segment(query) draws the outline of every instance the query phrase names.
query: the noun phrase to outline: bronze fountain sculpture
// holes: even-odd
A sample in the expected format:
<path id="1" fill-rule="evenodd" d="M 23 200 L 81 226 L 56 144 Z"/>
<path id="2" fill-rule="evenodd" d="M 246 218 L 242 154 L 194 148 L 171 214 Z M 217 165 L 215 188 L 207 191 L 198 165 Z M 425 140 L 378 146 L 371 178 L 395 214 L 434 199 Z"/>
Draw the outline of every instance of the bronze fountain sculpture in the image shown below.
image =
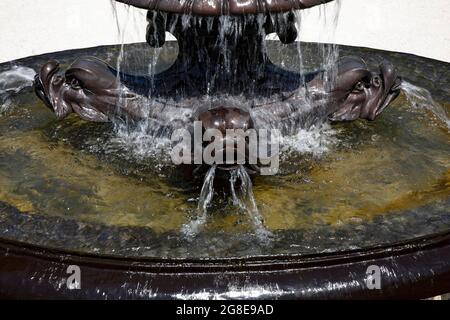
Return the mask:
<path id="1" fill-rule="evenodd" d="M 61 120 L 74 113 L 85 121 L 126 123 L 131 126 L 149 120 L 157 136 L 170 136 L 175 129 L 191 127 L 194 121 L 201 120 L 204 129 L 214 128 L 223 131 L 229 129 L 274 128 L 289 136 L 298 129 L 320 123 L 350 122 L 359 119 L 374 121 L 399 95 L 402 80 L 393 64 L 384 60 L 375 71 L 362 58 L 351 56 L 341 57 L 332 70 L 319 70 L 306 74 L 286 70 L 271 62 L 266 51 L 265 34 L 276 33 L 283 44 L 295 42 L 298 33 L 294 11 L 310 8 L 333 0 L 115 0 L 148 11 L 147 44 L 158 49 L 165 44 L 167 30 L 177 38 L 179 50 L 176 60 L 167 70 L 155 75 L 136 75 L 126 73 L 95 57 L 81 57 L 72 62 L 73 54 L 63 58 L 73 63 L 64 71 L 54 59 L 43 64 L 35 77 L 34 90 L 41 101 Z M 189 255 L 194 245 L 177 231 L 158 234 L 151 228 L 122 228 L 74 222 L 69 219 L 58 218 L 57 222 L 51 217 L 39 224 L 38 237 L 50 238 L 61 246 L 49 245 L 45 242 L 24 242 L 31 228 L 35 229 L 34 216 L 0 201 L 0 218 L 6 215 L 7 228 L 19 234 L 19 241 L 1 237 L 0 242 L 0 268 L 7 276 L 0 276 L 0 296 L 33 298 L 142 299 L 167 299 L 190 298 L 199 293 L 212 297 L 230 298 L 229 292 L 242 287 L 242 297 L 249 298 L 246 288 L 260 293 L 256 298 L 328 298 L 348 299 L 423 298 L 448 292 L 450 273 L 447 261 L 450 257 L 450 236 L 449 231 L 395 242 L 382 242 L 375 245 L 348 246 L 331 251 L 318 249 L 301 235 L 298 242 L 290 241 L 301 232 L 283 233 L 289 245 L 305 242 L 313 248 L 305 253 L 293 245 L 291 251 L 268 252 L 234 255 L 236 248 L 231 240 L 231 256 L 203 256 Z M 80 266 L 83 274 L 82 290 L 69 290 L 59 281 L 66 278 L 68 266 Z M 382 266 L 383 286 L 381 290 L 369 290 L 365 279 L 367 267 L 375 265 Z M 337 232 L 328 241 L 339 241 L 349 235 Z M 198 239 L 201 249 L 210 239 L 207 235 Z M 245 169 L 257 175 L 259 169 L 246 164 Z M 234 237 L 226 235 L 212 240 L 226 242 Z M 131 254 L 122 247 L 149 251 Z M 325 241 L 328 233 L 319 234 L 317 242 Z M 100 243 L 113 251 L 98 251 Z M 250 234 L 248 246 L 257 246 Z M 350 225 L 350 233 L 353 238 L 356 231 Z M 185 249 L 185 255 L 178 254 Z"/>
<path id="2" fill-rule="evenodd" d="M 188 127 L 194 121 L 203 117 L 201 113 L 220 108 L 222 117 L 215 120 L 224 123 L 221 130 L 236 129 L 232 124 L 239 113 L 250 113 L 245 127 L 266 127 L 280 129 L 284 135 L 291 133 L 297 128 L 325 121 L 339 122 L 360 119 L 374 120 L 399 95 L 401 80 L 392 64 L 384 61 L 377 72 L 370 71 L 362 59 L 354 57 L 344 57 L 339 61 L 335 81 L 326 83 L 324 74 L 327 70 L 304 75 L 286 70 L 273 64 L 268 57 L 264 45 L 266 34 L 276 32 L 283 43 L 291 43 L 298 37 L 293 10 L 308 8 L 327 1 L 207 1 L 139 1 L 126 0 L 118 1 L 148 10 L 147 43 L 154 48 L 165 44 L 165 32 L 170 31 L 178 39 L 179 53 L 176 61 L 169 69 L 152 77 L 130 75 L 119 72 L 96 58 L 79 58 L 61 75 L 57 61 L 52 61 L 43 66 L 35 81 L 35 92 L 60 119 L 74 112 L 87 121 L 104 122 L 119 118 L 135 121 L 152 118 L 168 127 L 167 134 L 178 128 Z M 227 102 L 228 95 L 239 95 L 252 102 L 245 106 Z M 200 97 L 214 97 L 206 102 L 206 108 Z M 168 113 L 181 116 L 169 119 L 164 115 Z M 251 101 L 261 97 L 267 99 L 261 103 Z M 196 19 L 195 16 L 208 16 L 210 20 Z M 230 109 L 240 110 L 230 117 Z M 307 103 L 315 106 L 307 109 Z M 221 21 L 226 16 L 229 21 Z M 227 122 L 223 117 L 231 118 Z"/>

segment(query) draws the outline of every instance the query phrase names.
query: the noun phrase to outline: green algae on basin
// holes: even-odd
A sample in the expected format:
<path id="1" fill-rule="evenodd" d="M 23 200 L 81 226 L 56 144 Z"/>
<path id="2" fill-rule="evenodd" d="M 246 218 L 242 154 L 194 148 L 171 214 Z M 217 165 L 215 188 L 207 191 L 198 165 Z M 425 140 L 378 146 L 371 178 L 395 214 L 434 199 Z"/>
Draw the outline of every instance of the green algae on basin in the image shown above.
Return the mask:
<path id="1" fill-rule="evenodd" d="M 415 106 L 404 93 L 374 122 L 360 121 L 304 131 L 291 140 L 291 149 L 284 151 L 279 175 L 271 177 L 256 177 L 254 185 L 254 194 L 266 228 L 273 234 L 270 242 L 259 242 L 248 217 L 235 207 L 228 196 L 218 191 L 206 225 L 196 239 L 186 239 L 179 230 L 194 217 L 201 183 L 183 179 L 178 168 L 172 165 L 164 148 L 152 148 L 150 153 L 138 153 L 118 138 L 111 125 L 86 123 L 73 116 L 59 123 L 30 92 L 22 92 L 12 98 L 12 107 L 0 112 L 0 237 L 71 250 L 130 256 L 170 257 L 175 258 L 222 257 L 330 252 L 390 243 L 450 229 L 450 214 L 448 207 L 450 196 L 450 136 L 448 127 L 425 106 Z M 391 59 L 406 80 L 431 91 L 434 100 L 448 113 L 449 105 L 450 65 L 407 55 L 358 48 L 340 47 L 341 55 L 358 54 L 374 65 L 382 58 Z M 67 64 L 80 54 L 96 55 L 113 63 L 117 47 L 104 47 L 24 59 L 17 63 L 34 68 L 51 56 Z M 295 46 L 282 46 L 275 42 L 268 45 L 273 62 L 284 61 L 284 67 L 295 67 Z M 142 44 L 126 46 L 131 71 L 142 73 Z M 173 61 L 176 51 L 173 44 L 167 44 L 160 55 L 158 70 L 163 70 Z M 303 46 L 307 68 L 314 69 L 315 44 Z M 146 48 L 144 55 L 151 56 L 151 49 Z M 1 64 L 0 71 L 9 67 Z M 295 143 L 307 145 L 298 148 Z"/>

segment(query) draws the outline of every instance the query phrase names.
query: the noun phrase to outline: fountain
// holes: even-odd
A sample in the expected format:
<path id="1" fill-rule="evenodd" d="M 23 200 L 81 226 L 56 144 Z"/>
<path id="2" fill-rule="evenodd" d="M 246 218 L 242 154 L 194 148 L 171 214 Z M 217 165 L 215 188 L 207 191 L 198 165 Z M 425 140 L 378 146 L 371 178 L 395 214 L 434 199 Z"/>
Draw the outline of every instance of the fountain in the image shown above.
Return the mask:
<path id="1" fill-rule="evenodd" d="M 403 54 L 324 44 L 297 44 L 300 11 L 333 1 L 329 0 L 271 1 L 167 1 L 116 0 L 148 11 L 146 45 L 134 44 L 59 53 L 24 59 L 14 70 L 0 64 L 0 99 L 7 108 L 0 107 L 0 220 L 2 224 L 0 231 L 0 296 L 106 298 L 355 298 L 426 297 L 449 292 L 450 218 L 448 211 L 448 111 L 430 97 L 448 102 L 448 91 L 438 89 L 448 86 L 448 64 Z M 83 270 L 82 290 L 66 289 L 67 267 L 77 265 Z M 376 266 L 384 284 L 380 290 L 370 290 L 368 269 Z M 16 107 L 38 104 L 29 92 L 33 70 L 38 70 L 33 81 L 34 92 L 53 115 L 42 108 Z M 183 161 L 173 161 L 174 144 L 182 151 Z M 198 144 L 184 137 L 204 137 L 209 132 L 215 133 Z M 266 35 L 276 33 L 280 41 L 266 41 Z M 167 31 L 174 35 L 178 42 L 166 41 Z M 284 57 L 297 57 L 297 61 L 285 63 Z M 158 59 L 144 61 L 149 52 Z M 204 159 L 207 154 L 215 156 L 211 163 Z M 19 281 L 26 284 L 20 289 L 14 285 Z M 230 138 L 229 131 L 241 133 Z"/>

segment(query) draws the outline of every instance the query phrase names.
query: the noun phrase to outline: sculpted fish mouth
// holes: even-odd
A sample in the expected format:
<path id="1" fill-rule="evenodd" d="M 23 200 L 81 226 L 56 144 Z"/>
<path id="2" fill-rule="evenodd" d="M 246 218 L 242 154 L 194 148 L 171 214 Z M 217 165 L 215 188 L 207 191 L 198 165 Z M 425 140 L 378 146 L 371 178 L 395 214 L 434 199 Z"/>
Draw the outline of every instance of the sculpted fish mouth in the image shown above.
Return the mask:
<path id="1" fill-rule="evenodd" d="M 34 82 L 33 87 L 34 85 L 34 90 L 37 95 L 44 103 L 50 110 L 54 110 L 52 103 L 49 97 L 50 97 L 49 90 L 51 82 L 54 76 L 59 72 L 60 68 L 60 64 L 55 61 L 50 61 L 44 65 L 41 69 L 35 76 Z"/>
<path id="2" fill-rule="evenodd" d="M 393 86 L 391 87 L 390 92 L 391 93 L 395 93 L 397 91 L 401 90 L 402 83 L 403 81 L 401 77 L 397 77 L 395 82 Z"/>
<path id="3" fill-rule="evenodd" d="M 392 102 L 400 95 L 402 82 L 402 78 L 400 77 L 396 77 L 393 84 L 386 95 L 385 99 L 382 102 L 378 107 L 375 112 L 375 116 L 374 118 L 379 116 L 390 104 Z"/>
<path id="4" fill-rule="evenodd" d="M 60 65 L 59 63 L 55 61 L 51 61 L 43 66 L 40 71 L 38 75 L 39 76 L 39 80 L 44 89 L 44 90 L 48 91 L 49 86 L 52 80 L 54 75 L 56 75 L 60 69 Z"/>
<path id="5" fill-rule="evenodd" d="M 393 64 L 385 60 L 380 64 L 378 72 L 371 72 L 364 60 L 360 58 L 351 56 L 342 58 L 338 66 L 338 74 L 335 86 L 331 92 L 331 97 L 336 101 L 333 112 L 327 118 L 332 122 L 353 121 L 359 119 L 363 119 L 371 121 L 375 120 L 389 105 L 393 101 L 397 98 L 400 93 L 402 80 Z"/>

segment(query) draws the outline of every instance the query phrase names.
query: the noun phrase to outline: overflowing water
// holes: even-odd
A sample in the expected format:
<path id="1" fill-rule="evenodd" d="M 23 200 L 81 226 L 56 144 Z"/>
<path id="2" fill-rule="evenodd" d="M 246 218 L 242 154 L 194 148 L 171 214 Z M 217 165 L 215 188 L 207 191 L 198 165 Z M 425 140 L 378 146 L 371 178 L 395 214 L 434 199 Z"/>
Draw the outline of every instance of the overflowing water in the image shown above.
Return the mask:
<path id="1" fill-rule="evenodd" d="M 446 109 L 442 107 L 439 103 L 435 102 L 430 92 L 426 89 L 415 85 L 405 81 L 404 80 L 401 87 L 407 98 L 411 107 L 418 109 L 423 109 L 427 110 L 433 114 L 437 119 L 443 123 L 450 129 L 450 120 L 449 115 Z"/>
<path id="2" fill-rule="evenodd" d="M 110 124 L 89 123 L 73 115 L 60 122 L 30 90 L 9 80 L 5 85 L 11 93 L 12 108 L 0 116 L 0 237 L 52 248 L 133 257 L 138 256 L 172 258 L 220 258 L 294 254 L 313 254 L 383 245 L 447 230 L 450 219 L 448 211 L 449 181 L 449 133 L 447 129 L 445 112 L 438 111 L 448 106 L 447 77 L 439 75 L 448 71 L 448 64 L 409 55 L 341 46 L 341 55 L 358 55 L 375 67 L 378 57 L 392 61 L 402 76 L 416 86 L 411 94 L 411 84 L 405 84 L 401 95 L 375 122 L 358 121 L 342 124 L 319 124 L 305 127 L 298 126 L 294 134 L 282 136 L 280 174 L 267 177 L 254 176 L 250 181 L 245 171 L 238 168 L 225 177 L 222 171 L 209 172 L 203 186 L 202 182 L 184 175 L 184 169 L 163 158 L 170 149 L 170 144 L 164 146 L 164 128 L 156 128 L 163 123 L 174 124 L 178 114 L 175 109 L 153 105 L 148 111 L 150 118 L 157 112 L 161 117 L 149 120 L 147 131 L 144 124 L 124 125 L 125 133 L 113 130 Z M 51 58 L 66 66 L 80 56 L 96 56 L 114 66 L 120 46 L 57 53 L 16 61 L 18 65 L 36 70 Z M 123 67 L 145 73 L 153 50 L 142 44 L 126 44 Z M 285 46 L 277 42 L 267 42 L 271 60 L 278 65 L 285 58 L 287 70 L 297 69 L 296 44 Z M 176 57 L 176 43 L 167 43 L 156 66 L 160 72 Z M 317 68 L 317 44 L 303 44 L 306 70 Z M 241 97 L 220 97 L 210 95 L 196 101 L 206 103 L 212 98 L 231 99 L 238 104 L 252 103 Z M 11 64 L 1 64 L 0 73 L 9 70 Z M 435 88 L 431 88 L 429 79 L 435 79 Z M 421 87 L 430 89 L 432 98 Z M 269 241 L 263 241 L 267 231 Z M 299 105 L 298 111 L 306 110 Z"/>
<path id="3" fill-rule="evenodd" d="M 205 75 L 208 83 L 206 94 L 202 99 L 215 99 L 214 89 L 221 76 L 231 77 L 231 83 L 238 75 L 238 67 L 233 47 L 238 46 L 241 55 L 255 56 L 255 50 L 263 54 L 263 60 L 267 60 L 266 36 L 265 25 L 269 19 L 282 21 L 287 19 L 289 13 L 284 13 L 267 15 L 263 14 L 249 15 L 242 17 L 224 15 L 218 18 L 210 17 L 200 17 L 187 14 L 177 15 L 172 15 L 168 22 L 168 31 L 174 33 L 177 26 L 181 24 L 181 36 L 192 40 L 194 46 L 200 49 L 192 56 L 205 66 Z M 341 4 L 339 0 L 328 4 L 324 4 L 309 10 L 300 10 L 293 12 L 297 18 L 296 27 L 300 34 L 305 26 L 301 23 L 306 16 L 313 16 L 317 23 L 318 38 L 323 42 L 319 44 L 317 55 L 320 61 L 314 68 L 322 71 L 325 88 L 333 84 L 336 74 L 336 62 L 339 56 L 339 51 L 336 45 L 324 42 L 331 41 L 338 22 Z M 129 69 L 129 61 L 124 60 L 125 54 L 124 42 L 126 33 L 135 32 L 130 25 L 136 26 L 137 15 L 141 10 L 132 10 L 127 6 L 125 18 L 120 21 L 115 1 L 111 1 L 113 13 L 116 18 L 119 37 L 121 48 L 118 54 L 117 65 L 118 70 Z M 130 129 L 128 124 L 121 122 L 115 124 L 117 133 L 122 136 L 130 135 L 136 138 L 139 134 L 148 138 L 148 132 L 154 123 L 144 120 L 143 123 Z M 213 44 L 214 48 L 210 47 L 206 48 L 202 47 L 201 37 L 196 37 L 191 35 L 193 27 L 201 28 L 206 25 L 206 30 L 211 31 L 215 25 L 218 29 L 218 35 L 217 42 Z M 148 65 L 148 77 L 153 80 L 158 72 L 156 66 L 158 62 L 161 48 L 154 48 L 151 52 L 151 56 L 141 57 L 138 65 Z M 255 41 L 256 48 L 251 45 L 243 47 L 238 41 L 239 37 L 249 28 L 255 28 L 257 29 L 249 32 L 256 32 L 255 38 L 262 39 Z M 299 61 L 297 71 L 301 74 L 305 74 L 305 62 L 302 56 L 301 43 L 297 40 Z M 211 57 L 206 52 L 211 50 L 218 50 L 218 61 L 210 60 Z M 258 101 L 247 101 L 242 97 L 230 97 L 240 101 L 240 104 L 258 104 Z M 184 56 L 180 69 L 187 69 L 191 61 Z M 286 131 L 290 135 L 297 135 L 296 130 L 302 130 L 309 129 L 301 124 L 297 129 Z M 254 63 L 261 70 L 256 70 L 256 75 L 264 71 L 264 63 Z M 301 101 L 298 107 L 304 110 L 308 101 Z M 147 103 L 141 107 L 149 110 L 151 105 Z M 161 13 L 162 19 L 167 20 L 168 14 Z M 150 100 L 152 95 L 151 88 L 148 94 Z M 307 125 L 319 125 L 314 122 Z M 248 83 L 248 88 L 253 84 Z M 143 139 L 138 139 L 140 144 Z M 152 19 L 156 20 L 156 14 Z M 183 104 L 182 100 L 178 103 Z"/>
<path id="4" fill-rule="evenodd" d="M 194 47 L 199 48 L 193 57 L 204 64 L 207 82 L 206 96 L 202 97 L 198 103 L 216 99 L 214 89 L 222 77 L 233 79 L 239 78 L 235 47 L 244 54 L 259 60 L 259 56 L 255 54 L 255 50 L 263 55 L 261 63 L 255 63 L 258 69 L 254 72 L 256 76 L 264 72 L 264 60 L 267 60 L 266 34 L 265 25 L 268 19 L 287 22 L 291 12 L 267 15 L 262 14 L 239 17 L 225 15 L 218 17 L 218 37 L 214 47 L 202 48 L 202 38 L 190 36 L 194 26 L 200 29 L 205 25 L 208 32 L 212 30 L 217 18 L 211 17 L 198 17 L 186 14 L 172 16 L 168 29 L 172 34 L 181 21 L 181 36 L 191 39 L 195 42 Z M 333 142 L 334 132 L 324 125 L 325 117 L 312 109 L 314 108 L 308 99 L 303 99 L 295 106 L 280 104 L 277 108 L 281 111 L 295 109 L 294 113 L 299 121 L 295 119 L 284 123 L 281 129 L 285 135 L 282 140 L 283 151 L 288 152 L 312 153 L 318 155 L 325 153 Z M 338 0 L 331 4 L 318 6 L 312 14 L 318 14 L 316 20 L 321 26 L 318 30 L 322 42 L 318 47 L 319 65 L 314 67 L 321 72 L 325 90 L 333 85 L 337 74 L 336 68 L 339 51 L 335 44 L 327 44 L 321 34 L 333 35 L 338 22 L 341 2 Z M 120 122 L 115 124 L 118 140 L 137 151 L 139 155 L 152 155 L 156 147 L 169 147 L 167 136 L 161 136 L 160 123 L 150 116 L 137 125 L 131 127 L 126 123 Z M 253 194 L 251 178 L 243 167 L 239 167 L 231 172 L 230 187 L 234 204 L 249 217 L 252 225 L 261 238 L 267 239 L 270 235 L 266 231 Z M 212 166 L 205 177 L 199 200 L 196 217 L 191 223 L 183 226 L 183 232 L 189 237 L 196 235 L 207 219 L 207 212 L 214 194 L 214 180 L 216 167 Z M 117 69 L 122 70 L 124 64 L 124 35 L 129 22 L 119 23 L 115 1 L 111 1 L 116 18 L 121 43 L 121 47 L 117 62 Z M 259 117 L 257 109 L 252 116 L 261 128 L 277 128 L 280 122 L 275 111 L 272 118 L 264 111 Z M 266 98 L 249 99 L 242 96 L 227 96 L 225 99 L 241 106 L 248 105 L 263 105 L 269 102 Z M 152 86 L 147 97 L 152 98 L 153 81 L 157 72 L 156 67 L 161 49 L 156 48 L 152 52 L 148 66 L 148 76 L 152 81 Z M 256 26 L 255 44 L 245 46 L 238 40 L 249 26 Z M 309 10 L 299 11 L 294 12 L 297 30 L 301 33 L 303 28 L 302 21 L 305 15 L 311 14 Z M 299 64 L 297 70 L 299 74 L 306 74 L 300 41 L 297 41 Z M 189 57 L 181 57 L 182 62 L 179 68 L 187 70 L 191 62 Z M 217 61 L 211 61 L 210 50 L 218 50 Z M 167 119 L 166 123 L 172 123 L 178 118 L 176 113 Z M 150 114 L 152 107 L 151 102 L 142 107 Z M 167 21 L 168 15 L 161 12 L 161 19 Z M 156 24 L 157 14 L 153 14 L 153 23 Z M 155 27 L 154 38 L 158 38 Z M 270 97 L 273 101 L 277 97 Z M 128 7 L 128 20 L 130 19 Z"/>
<path id="5" fill-rule="evenodd" d="M 161 134 L 164 130 L 164 123 L 170 125 L 180 119 L 180 110 L 167 108 L 155 112 L 152 98 L 152 88 L 149 89 L 147 102 L 142 106 L 149 116 L 139 123 L 134 125 L 121 121 L 114 122 L 115 136 L 110 139 L 109 143 L 121 145 L 131 153 L 143 158 L 156 157 L 162 162 L 165 151 L 167 156 L 171 144 L 167 134 Z M 230 52 L 230 46 L 233 46 L 239 33 L 256 19 L 258 36 L 265 40 L 264 19 L 269 19 L 263 14 L 237 21 L 232 17 L 224 16 L 219 19 L 219 40 L 218 45 L 221 64 L 207 64 L 208 89 L 205 96 L 198 99 L 203 104 L 218 98 L 214 94 L 214 89 L 220 76 L 236 76 L 236 70 Z M 327 153 L 335 143 L 337 130 L 319 121 L 306 126 L 301 123 L 294 123 L 290 126 L 295 130 L 286 130 L 291 133 L 283 137 L 281 142 L 284 152 L 294 151 L 301 154 L 310 153 L 317 156 Z M 239 166 L 230 172 L 229 184 L 231 199 L 238 212 L 244 214 L 256 235 L 263 241 L 270 239 L 272 235 L 267 229 L 255 199 L 252 180 L 243 166 Z M 217 168 L 214 164 L 209 169 L 204 179 L 194 217 L 190 222 L 183 224 L 182 231 L 187 238 L 195 238 L 209 220 L 208 211 L 211 207 L 215 193 L 214 186 Z M 318 45 L 317 50 L 318 62 L 313 66 L 303 58 L 301 42 L 297 42 L 299 61 L 297 70 L 304 74 L 307 67 L 321 70 L 325 86 L 332 86 L 335 80 L 337 60 L 340 54 L 337 45 L 324 43 Z M 429 91 L 405 82 L 402 87 L 412 107 L 417 108 L 426 108 L 449 127 L 449 121 L 445 109 L 434 102 Z M 34 75 L 34 70 L 20 67 L 16 67 L 0 74 L 0 97 L 5 96 L 12 92 L 17 92 L 31 85 Z M 121 22 L 114 8 L 121 46 L 117 58 L 117 70 L 130 71 L 130 65 L 126 58 L 125 33 L 133 30 L 133 21 L 136 26 L 136 19 L 130 9 L 127 13 L 128 18 Z M 336 1 L 333 6 L 318 6 L 319 19 L 331 33 L 336 27 L 339 15 L 340 1 Z M 157 75 L 161 49 L 156 48 L 151 51 L 151 55 L 139 57 L 133 64 L 147 66 L 148 75 L 152 80 Z M 184 30 L 193 24 L 200 25 L 206 24 L 210 31 L 213 27 L 213 18 L 194 17 L 187 15 L 178 15 Z M 233 96 L 222 97 L 240 105 L 255 105 L 267 103 L 267 98 L 256 97 L 251 101 L 243 96 Z M 296 12 L 298 29 L 301 34 L 303 26 L 302 22 L 309 11 Z M 295 112 L 307 112 L 312 106 L 306 101 L 300 101 Z M 261 118 L 266 119 L 264 125 L 276 124 L 278 119 L 270 119 L 270 115 L 262 114 Z M 172 25 L 178 24 L 178 20 L 173 20 Z M 265 53 L 266 49 L 264 45 L 261 52 Z M 163 113 L 164 121 L 159 118 Z M 151 113 L 158 113 L 154 118 Z M 115 1 L 111 1 L 115 9 Z M 181 103 L 174 100 L 173 104 Z"/>

